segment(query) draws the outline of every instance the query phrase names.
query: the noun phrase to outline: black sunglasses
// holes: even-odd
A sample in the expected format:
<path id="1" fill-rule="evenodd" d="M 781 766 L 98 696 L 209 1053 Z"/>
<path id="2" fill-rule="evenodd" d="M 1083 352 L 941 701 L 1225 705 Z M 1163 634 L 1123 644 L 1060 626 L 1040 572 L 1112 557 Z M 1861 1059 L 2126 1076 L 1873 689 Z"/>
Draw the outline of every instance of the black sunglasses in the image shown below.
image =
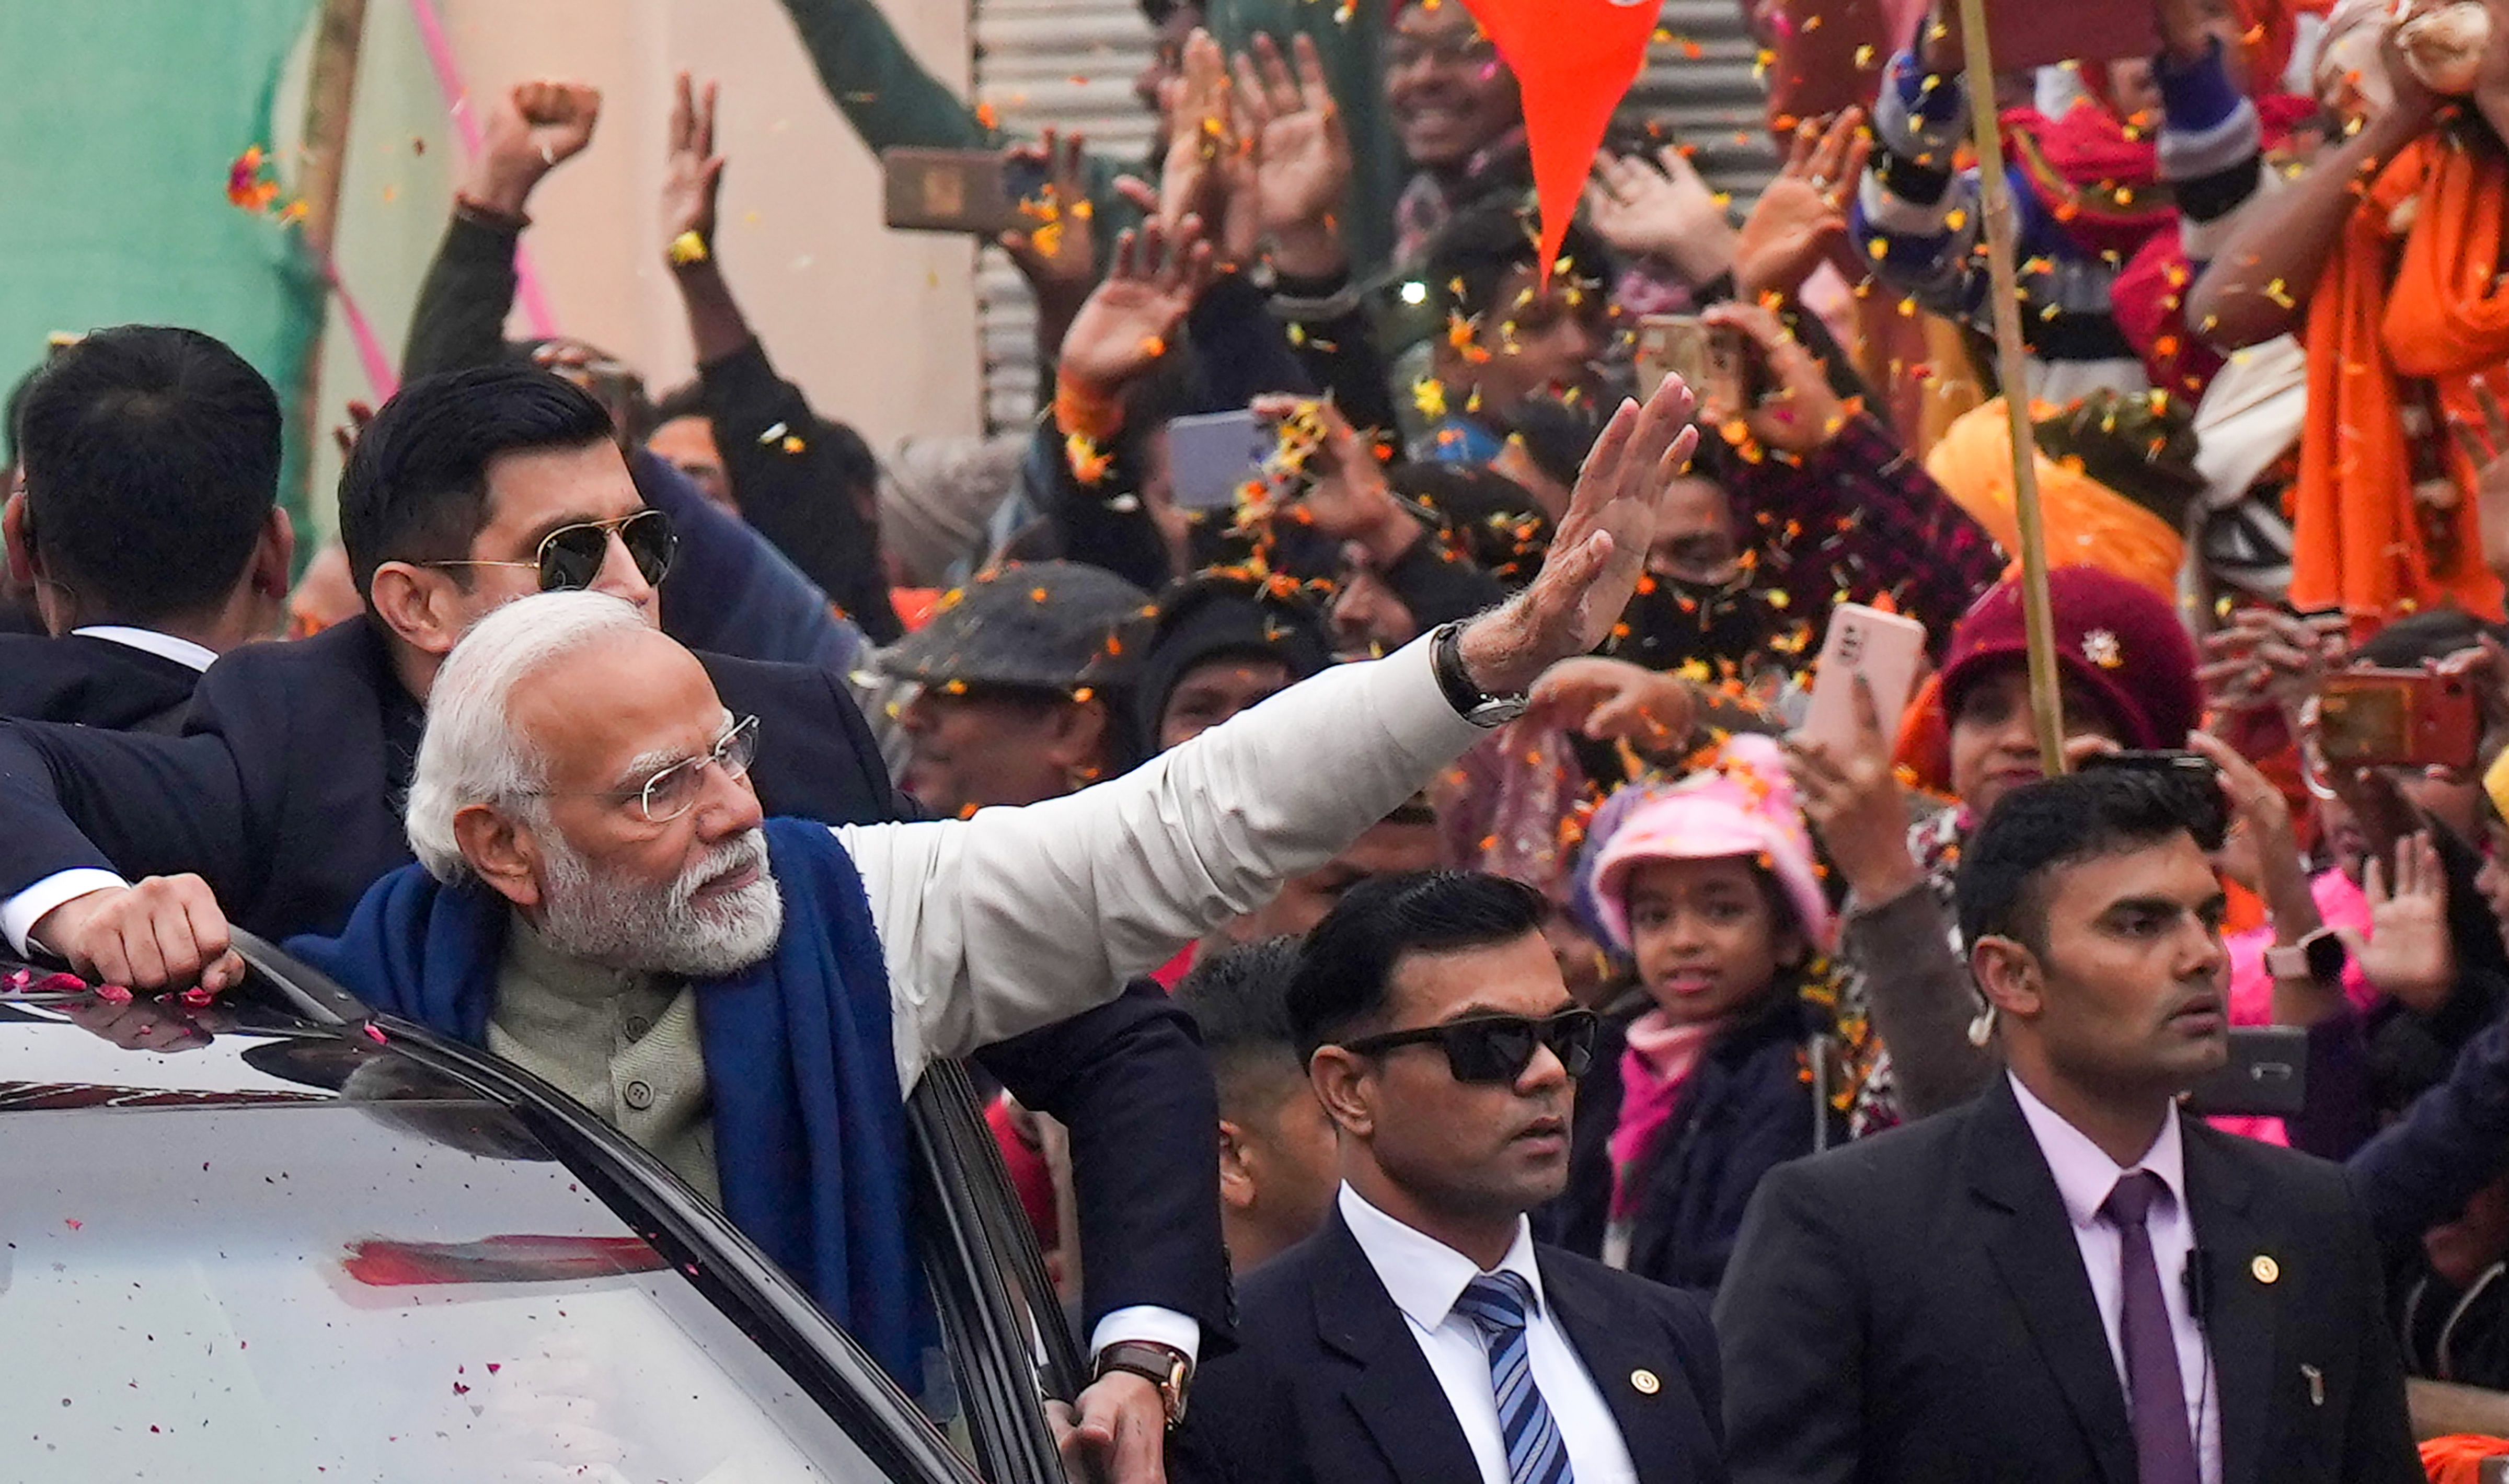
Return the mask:
<path id="1" fill-rule="evenodd" d="M 1343 1050 L 1370 1057 L 1406 1045 L 1433 1044 L 1442 1048 L 1454 1079 L 1469 1084 L 1515 1083 L 1531 1063 L 1537 1048 L 1549 1047 L 1571 1079 L 1584 1076 L 1591 1063 L 1600 1021 L 1594 1011 L 1579 1008 L 1541 1019 L 1508 1015 L 1476 1016 L 1430 1026 L 1384 1033 L 1340 1043 Z"/>
<path id="2" fill-rule="evenodd" d="M 676 551 L 677 536 L 666 511 L 649 508 L 614 521 L 585 523 L 562 527 L 543 538 L 534 561 L 489 560 L 443 560 L 424 564 L 432 567 L 517 567 L 537 569 L 541 592 L 589 589 L 608 561 L 610 537 L 616 535 L 646 583 L 658 584 L 667 574 Z"/>

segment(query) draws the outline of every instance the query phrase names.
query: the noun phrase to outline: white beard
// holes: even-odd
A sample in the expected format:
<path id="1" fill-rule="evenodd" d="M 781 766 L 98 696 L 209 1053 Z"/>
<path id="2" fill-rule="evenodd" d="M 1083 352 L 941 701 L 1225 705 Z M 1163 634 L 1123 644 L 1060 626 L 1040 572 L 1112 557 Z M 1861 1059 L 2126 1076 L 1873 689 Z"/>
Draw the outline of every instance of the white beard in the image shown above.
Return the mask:
<path id="1" fill-rule="evenodd" d="M 667 885 L 655 887 L 611 877 L 597 878 L 585 860 L 552 831 L 542 834 L 548 863 L 540 933 L 557 952 L 613 968 L 699 980 L 721 979 L 760 962 L 773 952 L 783 924 L 780 891 L 771 872 L 763 830 L 753 829 L 716 848 Z M 709 880 L 754 865 L 758 879 L 700 908 L 694 893 Z"/>

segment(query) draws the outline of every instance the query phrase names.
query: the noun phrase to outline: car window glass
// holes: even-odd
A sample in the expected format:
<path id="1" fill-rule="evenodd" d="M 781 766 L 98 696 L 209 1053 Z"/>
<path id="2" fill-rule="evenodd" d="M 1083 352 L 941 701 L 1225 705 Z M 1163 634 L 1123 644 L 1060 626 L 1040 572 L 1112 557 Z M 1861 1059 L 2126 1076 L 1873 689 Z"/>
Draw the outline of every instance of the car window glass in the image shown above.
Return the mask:
<path id="1" fill-rule="evenodd" d="M 211 1484 L 325 1477 L 405 1484 L 530 1478 L 762 1483 L 880 1476 L 870 1459 L 782 1369 L 502 1110 L 485 1103 L 431 1100 L 133 1110 L 107 1108 L 12 1113 L 0 1126 L 0 1328 L 16 1354 L 43 1357 L 0 1390 L 0 1428 L 13 1480 L 42 1484 L 163 1476 Z"/>

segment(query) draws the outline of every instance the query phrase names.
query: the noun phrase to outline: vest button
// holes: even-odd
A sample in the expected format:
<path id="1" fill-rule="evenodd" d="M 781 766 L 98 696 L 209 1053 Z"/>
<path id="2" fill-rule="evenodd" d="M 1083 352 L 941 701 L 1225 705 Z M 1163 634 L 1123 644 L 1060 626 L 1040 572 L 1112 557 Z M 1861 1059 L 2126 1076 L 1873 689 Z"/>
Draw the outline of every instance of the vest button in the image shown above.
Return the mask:
<path id="1" fill-rule="evenodd" d="M 650 1108 L 654 1101 L 654 1092 L 649 1084 L 641 1080 L 629 1082 L 623 1091 L 624 1100 L 631 1109 L 642 1111 Z"/>

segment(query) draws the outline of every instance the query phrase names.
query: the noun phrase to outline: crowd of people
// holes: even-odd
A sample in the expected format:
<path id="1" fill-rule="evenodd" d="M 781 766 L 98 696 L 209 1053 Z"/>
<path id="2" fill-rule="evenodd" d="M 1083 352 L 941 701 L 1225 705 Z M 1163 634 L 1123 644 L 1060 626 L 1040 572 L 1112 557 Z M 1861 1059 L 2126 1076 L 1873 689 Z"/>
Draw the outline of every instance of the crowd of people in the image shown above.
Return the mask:
<path id="1" fill-rule="evenodd" d="M 506 339 L 534 189 L 598 138 L 599 93 L 543 80 L 495 100 L 418 302 L 394 396 L 347 425 L 334 541 L 309 552 L 281 504 L 281 402 L 251 365 L 193 329 L 125 324 L 67 339 L 11 393 L 0 670 L 0 935 L 116 991 L 215 997 L 246 979 L 233 928 L 282 941 L 370 1002 L 520 1063 L 633 1136 L 757 1242 L 911 1391 L 934 1340 L 910 1255 L 903 1097 L 935 1057 L 971 1058 L 1006 1168 L 1082 1334 L 1095 1379 L 1057 1418 L 1070 1457 L 1118 1480 L 2419 1479 L 2406 1377 L 2509 1388 L 2509 0 L 2149 0 L 2159 51 L 1999 77 L 2029 384 L 1993 395 L 1993 283 L 1957 5 L 1756 4 L 1784 167 L 1739 221 L 1665 129 L 1615 126 L 1556 262 L 1542 260 L 1517 81 L 1460 0 L 1296 7 L 1142 0 L 1160 44 L 1136 92 L 1159 128 L 1148 159 L 1111 162 L 1072 137 L 1011 138 L 916 66 L 871 0 L 784 0 L 831 98 L 869 146 L 1000 150 L 1043 180 L 1001 243 L 1035 292 L 1044 388 L 1027 439 L 889 459 L 773 368 L 773 309 L 733 295 L 715 87 L 678 80 L 659 214 L 698 374 L 660 393 L 598 346 Z M 2007 396 L 2036 429 L 2053 670 L 2035 673 Z M 1923 628 L 1906 694 L 1823 643 L 1839 621 L 1890 614 Z M 1205 418 L 1245 412 L 1263 444 L 1212 501 Z M 2284 1101 L 2222 1091 L 2253 1053 L 2290 1070 Z M 179 1014 L 114 1030 L 154 1050 L 184 1044 Z"/>

